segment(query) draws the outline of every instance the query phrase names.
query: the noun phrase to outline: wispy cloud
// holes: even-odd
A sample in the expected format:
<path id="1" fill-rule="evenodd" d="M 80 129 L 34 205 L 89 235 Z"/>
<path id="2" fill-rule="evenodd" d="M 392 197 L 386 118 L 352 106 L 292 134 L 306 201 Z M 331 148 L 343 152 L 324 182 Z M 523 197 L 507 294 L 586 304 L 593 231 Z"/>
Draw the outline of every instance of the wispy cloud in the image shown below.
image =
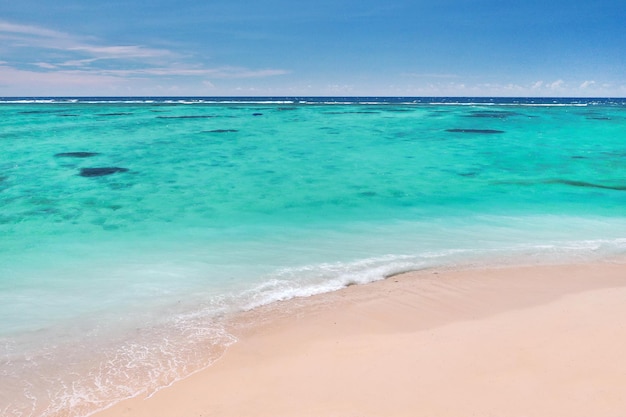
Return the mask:
<path id="1" fill-rule="evenodd" d="M 545 86 L 551 90 L 558 90 L 562 89 L 565 85 L 565 84 L 564 80 L 560 79 L 557 80 Z"/>
<path id="2" fill-rule="evenodd" d="M 59 87 L 64 86 L 69 87 L 101 85 L 106 87 L 113 84 L 117 85 L 120 84 L 120 79 L 116 77 L 85 71 L 54 71 L 40 72 L 18 69 L 4 65 L 0 65 L 0 80 L 3 80 L 0 84 L 3 84 L 5 80 L 10 80 L 11 85 L 18 86 L 25 86 L 35 88 Z"/>
<path id="3" fill-rule="evenodd" d="M 67 49 L 67 51 L 85 54 L 91 56 L 91 61 L 107 59 L 145 59 L 169 57 L 176 56 L 177 54 L 165 49 L 158 49 L 135 45 L 109 46 L 79 45 Z"/>
<path id="4" fill-rule="evenodd" d="M 251 70 L 246 68 L 236 67 L 200 68 L 172 66 L 170 67 L 158 67 L 138 69 L 102 70 L 98 71 L 99 73 L 113 76 L 126 77 L 166 76 L 164 77 L 181 76 L 186 76 L 207 77 L 219 79 L 256 78 L 268 77 L 287 74 L 289 71 L 283 70 L 271 69 Z"/>
<path id="5" fill-rule="evenodd" d="M 42 42 L 49 40 L 51 41 L 66 40 L 70 39 L 70 36 L 62 32 L 36 26 L 17 24 L 5 21 L 0 21 L 0 39 L 38 39 Z"/>
<path id="6" fill-rule="evenodd" d="M 152 48 L 140 45 L 107 45 L 92 39 L 77 36 L 62 32 L 36 26 L 16 24 L 0 20 L 0 39 L 4 44 L 5 54 L 15 56 L 21 51 L 28 50 L 28 55 L 46 55 L 46 52 L 54 51 L 55 62 L 45 62 L 48 68 L 55 66 L 83 66 L 101 60 L 149 60 L 155 58 L 174 58 L 180 55 L 166 49 Z"/>
<path id="7" fill-rule="evenodd" d="M 178 51 L 142 45 L 133 45 L 109 44 L 97 39 L 78 36 L 38 26 L 18 24 L 0 20 L 0 48 L 5 58 L 0 64 L 0 84 L 11 84 L 18 87 L 20 83 L 31 86 L 65 85 L 74 87 L 78 85 L 98 87 L 100 84 L 121 86 L 131 80 L 164 78 L 164 82 L 173 77 L 198 78 L 198 83 L 218 79 L 264 78 L 286 74 L 288 71 L 280 69 L 253 69 L 242 67 L 225 65 L 209 67 Z"/>
<path id="8" fill-rule="evenodd" d="M 580 85 L 580 89 L 586 89 L 596 84 L 596 82 L 592 80 L 586 80 Z"/>
<path id="9" fill-rule="evenodd" d="M 38 62 L 34 63 L 34 65 L 39 68 L 46 69 L 55 69 L 59 67 L 57 66 L 49 63 L 43 62 Z M 4 64 L 6 64 L 5 62 Z"/>

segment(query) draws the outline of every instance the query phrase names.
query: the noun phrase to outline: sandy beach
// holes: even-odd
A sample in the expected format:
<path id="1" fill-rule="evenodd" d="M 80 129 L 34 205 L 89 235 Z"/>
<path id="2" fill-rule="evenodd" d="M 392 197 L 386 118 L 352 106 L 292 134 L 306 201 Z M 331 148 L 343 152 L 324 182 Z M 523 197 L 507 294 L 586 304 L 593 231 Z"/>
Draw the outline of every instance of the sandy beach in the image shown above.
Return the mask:
<path id="1" fill-rule="evenodd" d="M 518 267 L 456 271 L 434 270 L 407 273 L 365 286 L 352 286 L 334 293 L 279 303 L 240 315 L 230 330 L 240 339 L 214 365 L 149 397 L 126 400 L 100 413 L 96 417 L 295 416 L 431 416 L 520 416 L 626 416 L 626 263 L 600 263 L 579 265 Z"/>

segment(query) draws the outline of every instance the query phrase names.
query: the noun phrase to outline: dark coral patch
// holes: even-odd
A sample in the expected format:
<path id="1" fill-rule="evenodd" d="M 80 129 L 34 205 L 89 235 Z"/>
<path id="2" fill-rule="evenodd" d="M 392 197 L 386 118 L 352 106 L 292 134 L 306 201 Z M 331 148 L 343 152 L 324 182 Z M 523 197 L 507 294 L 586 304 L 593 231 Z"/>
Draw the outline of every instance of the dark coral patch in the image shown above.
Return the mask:
<path id="1" fill-rule="evenodd" d="M 455 133 L 460 133 L 481 134 L 498 134 L 505 133 L 505 132 L 501 130 L 487 129 L 447 129 L 446 132 Z"/>
<path id="2" fill-rule="evenodd" d="M 86 158 L 95 156 L 99 155 L 99 153 L 93 152 L 61 152 L 63 153 L 58 153 L 53 156 L 62 158 L 64 157 L 75 158 Z"/>
<path id="3" fill-rule="evenodd" d="M 375 111 L 328 111 L 330 112 L 325 112 L 325 114 L 335 115 L 352 114 L 378 114 L 381 112 Z"/>
<path id="4" fill-rule="evenodd" d="M 129 171 L 127 168 L 115 167 L 100 167 L 96 168 L 81 168 L 79 175 L 85 177 L 95 177 L 106 176 L 111 175 L 117 173 L 121 173 Z"/>
<path id="5" fill-rule="evenodd" d="M 156 118 L 161 119 L 202 119 L 213 118 L 216 116 L 208 115 L 183 115 L 179 116 L 156 116 Z"/>
<path id="6" fill-rule="evenodd" d="M 62 112 L 65 110 L 28 110 L 26 111 L 21 111 L 17 113 L 20 114 L 25 115 L 30 114 L 49 114 Z"/>
<path id="7" fill-rule="evenodd" d="M 235 133 L 239 131 L 235 129 L 216 129 L 214 130 L 204 131 L 204 133 Z"/>
<path id="8" fill-rule="evenodd" d="M 613 190 L 622 191 L 626 191 L 626 185 L 620 185 L 604 184 L 592 183 L 581 181 L 562 179 L 554 179 L 550 180 L 545 180 L 544 183 L 549 184 L 559 184 L 587 188 L 593 188 Z"/>

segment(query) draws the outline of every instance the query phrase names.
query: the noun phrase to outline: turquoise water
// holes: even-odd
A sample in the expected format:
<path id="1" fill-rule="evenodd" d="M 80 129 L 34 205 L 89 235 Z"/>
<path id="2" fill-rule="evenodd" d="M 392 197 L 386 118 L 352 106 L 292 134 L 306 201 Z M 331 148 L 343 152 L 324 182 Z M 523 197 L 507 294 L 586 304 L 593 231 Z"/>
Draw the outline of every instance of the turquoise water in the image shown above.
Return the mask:
<path id="1" fill-rule="evenodd" d="M 335 290 L 350 284 L 370 282 L 398 272 L 429 267 L 592 260 L 624 255 L 626 242 L 626 103 L 622 100 L 471 99 L 80 99 L 0 99 L 0 414 L 23 416 L 52 416 L 65 409 L 80 417 L 122 398 L 153 391 L 211 363 L 235 339 L 223 329 L 227 314 L 284 299 Z"/>

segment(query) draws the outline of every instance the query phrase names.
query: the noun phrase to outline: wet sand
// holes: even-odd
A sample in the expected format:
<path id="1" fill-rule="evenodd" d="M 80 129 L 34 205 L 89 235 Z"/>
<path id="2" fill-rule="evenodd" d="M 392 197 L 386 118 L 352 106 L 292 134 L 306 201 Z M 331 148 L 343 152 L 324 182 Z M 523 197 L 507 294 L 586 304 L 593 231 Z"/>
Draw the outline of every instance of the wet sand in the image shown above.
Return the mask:
<path id="1" fill-rule="evenodd" d="M 480 269 L 458 271 L 430 270 L 399 275 L 372 284 L 350 287 L 330 294 L 278 303 L 239 315 L 230 329 L 239 339 L 214 365 L 146 398 L 133 398 L 95 415 L 99 417 L 296 416 L 354 417 L 371 416 L 520 416 L 626 416 L 626 263 L 600 263 L 596 264 Z"/>

